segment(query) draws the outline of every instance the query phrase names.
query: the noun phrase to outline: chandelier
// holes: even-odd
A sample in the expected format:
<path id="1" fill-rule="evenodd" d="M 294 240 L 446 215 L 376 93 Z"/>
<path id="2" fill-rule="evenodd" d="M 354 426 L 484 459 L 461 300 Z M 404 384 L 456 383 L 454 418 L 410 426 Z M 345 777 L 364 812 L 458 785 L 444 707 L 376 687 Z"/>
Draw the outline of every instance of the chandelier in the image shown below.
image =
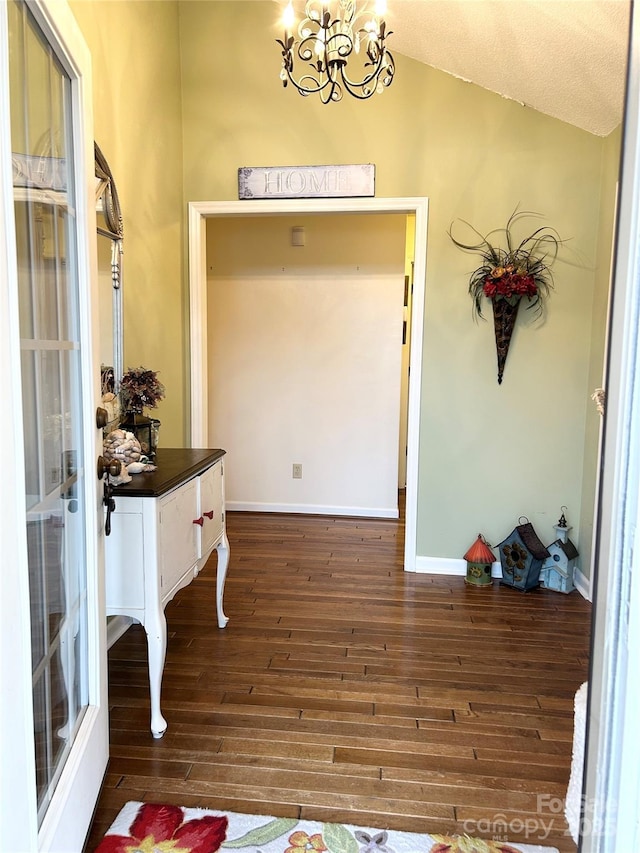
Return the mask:
<path id="1" fill-rule="evenodd" d="M 279 76 L 285 88 L 290 81 L 302 95 L 319 94 L 323 103 L 341 101 L 345 90 L 356 98 L 366 99 L 382 91 L 392 83 L 395 70 L 394 60 L 384 44 L 388 35 L 383 17 L 386 11 L 386 0 L 375 0 L 375 9 L 369 10 L 367 0 L 306 0 L 303 18 L 296 29 L 293 2 L 289 0 L 283 16 L 284 40 L 275 40 L 282 46 L 283 66 Z M 302 66 L 295 77 L 294 62 Z"/>

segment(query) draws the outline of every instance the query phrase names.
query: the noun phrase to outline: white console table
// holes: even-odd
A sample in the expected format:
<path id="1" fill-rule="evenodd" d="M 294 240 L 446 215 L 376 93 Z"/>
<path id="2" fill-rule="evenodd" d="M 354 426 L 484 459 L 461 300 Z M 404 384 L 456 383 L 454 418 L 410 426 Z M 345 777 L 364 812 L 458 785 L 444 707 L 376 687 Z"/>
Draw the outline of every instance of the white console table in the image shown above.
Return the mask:
<path id="1" fill-rule="evenodd" d="M 160 708 L 161 684 L 166 651 L 167 634 L 164 608 L 177 592 L 195 578 L 215 548 L 217 552 L 216 610 L 218 626 L 223 629 L 228 621 L 223 609 L 223 592 L 229 557 L 229 547 L 225 525 L 223 449 L 163 449 L 157 451 L 157 471 L 133 475 L 132 482 L 113 488 L 116 506 L 111 518 L 111 534 L 106 539 L 106 589 L 107 615 L 127 616 L 141 623 L 147 633 L 151 713 L 151 732 L 155 738 L 161 737 L 168 726 Z"/>

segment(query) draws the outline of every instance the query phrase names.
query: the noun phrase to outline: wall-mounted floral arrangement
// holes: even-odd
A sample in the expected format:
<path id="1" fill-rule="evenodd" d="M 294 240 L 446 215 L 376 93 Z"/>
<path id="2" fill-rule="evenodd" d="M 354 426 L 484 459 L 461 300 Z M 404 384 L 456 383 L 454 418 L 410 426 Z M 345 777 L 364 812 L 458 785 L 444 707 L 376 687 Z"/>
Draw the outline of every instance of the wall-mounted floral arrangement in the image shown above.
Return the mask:
<path id="1" fill-rule="evenodd" d="M 549 226 L 541 226 L 520 241 L 513 238 L 512 227 L 523 218 L 540 216 L 540 214 L 516 210 L 509 218 L 504 228 L 494 230 L 484 235 L 464 220 L 460 220 L 477 238 L 475 242 L 463 242 L 453 236 L 453 222 L 448 232 L 451 239 L 458 248 L 479 255 L 482 262 L 471 274 L 468 291 L 473 301 L 472 309 L 475 317 L 483 318 L 482 299 L 487 298 L 492 304 L 498 363 L 498 383 L 501 384 L 507 355 L 520 304 L 523 298 L 527 299 L 529 308 L 538 316 L 542 314 L 544 302 L 553 286 L 551 268 L 556 259 L 561 241 L 556 230 Z"/>

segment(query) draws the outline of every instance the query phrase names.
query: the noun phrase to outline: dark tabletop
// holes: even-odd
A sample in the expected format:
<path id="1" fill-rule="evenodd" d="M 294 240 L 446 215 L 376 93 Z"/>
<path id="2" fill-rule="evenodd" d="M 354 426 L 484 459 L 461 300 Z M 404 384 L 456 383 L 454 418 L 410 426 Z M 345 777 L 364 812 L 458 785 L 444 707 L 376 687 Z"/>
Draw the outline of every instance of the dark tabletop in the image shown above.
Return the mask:
<path id="1" fill-rule="evenodd" d="M 113 487 L 113 494 L 117 496 L 144 497 L 159 497 L 204 471 L 224 455 L 226 451 L 221 449 L 159 448 L 154 463 L 157 467 L 157 471 L 146 473 L 132 474 L 132 482 Z"/>

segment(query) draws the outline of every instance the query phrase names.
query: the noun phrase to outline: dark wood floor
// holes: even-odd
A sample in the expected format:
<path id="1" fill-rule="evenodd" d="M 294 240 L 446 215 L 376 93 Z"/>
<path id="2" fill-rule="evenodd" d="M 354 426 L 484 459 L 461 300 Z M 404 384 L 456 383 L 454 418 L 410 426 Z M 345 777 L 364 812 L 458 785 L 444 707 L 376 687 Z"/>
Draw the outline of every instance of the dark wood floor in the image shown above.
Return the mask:
<path id="1" fill-rule="evenodd" d="M 215 561 L 166 608 L 169 642 L 161 699 L 169 730 L 159 742 L 150 737 L 145 635 L 140 626 L 133 626 L 110 651 L 111 759 L 86 850 L 91 851 L 126 801 L 140 800 L 421 831 L 456 832 L 557 846 L 562 852 L 574 851 L 560 806 L 568 782 L 572 743 L 574 693 L 587 676 L 591 606 L 576 592 L 568 596 L 543 590 L 523 594 L 495 583 L 491 589 L 468 588 L 461 577 L 438 577 L 402 572 L 403 524 L 393 521 L 228 513 L 231 558 L 224 601 L 230 624 L 220 631 L 214 621 Z"/>

